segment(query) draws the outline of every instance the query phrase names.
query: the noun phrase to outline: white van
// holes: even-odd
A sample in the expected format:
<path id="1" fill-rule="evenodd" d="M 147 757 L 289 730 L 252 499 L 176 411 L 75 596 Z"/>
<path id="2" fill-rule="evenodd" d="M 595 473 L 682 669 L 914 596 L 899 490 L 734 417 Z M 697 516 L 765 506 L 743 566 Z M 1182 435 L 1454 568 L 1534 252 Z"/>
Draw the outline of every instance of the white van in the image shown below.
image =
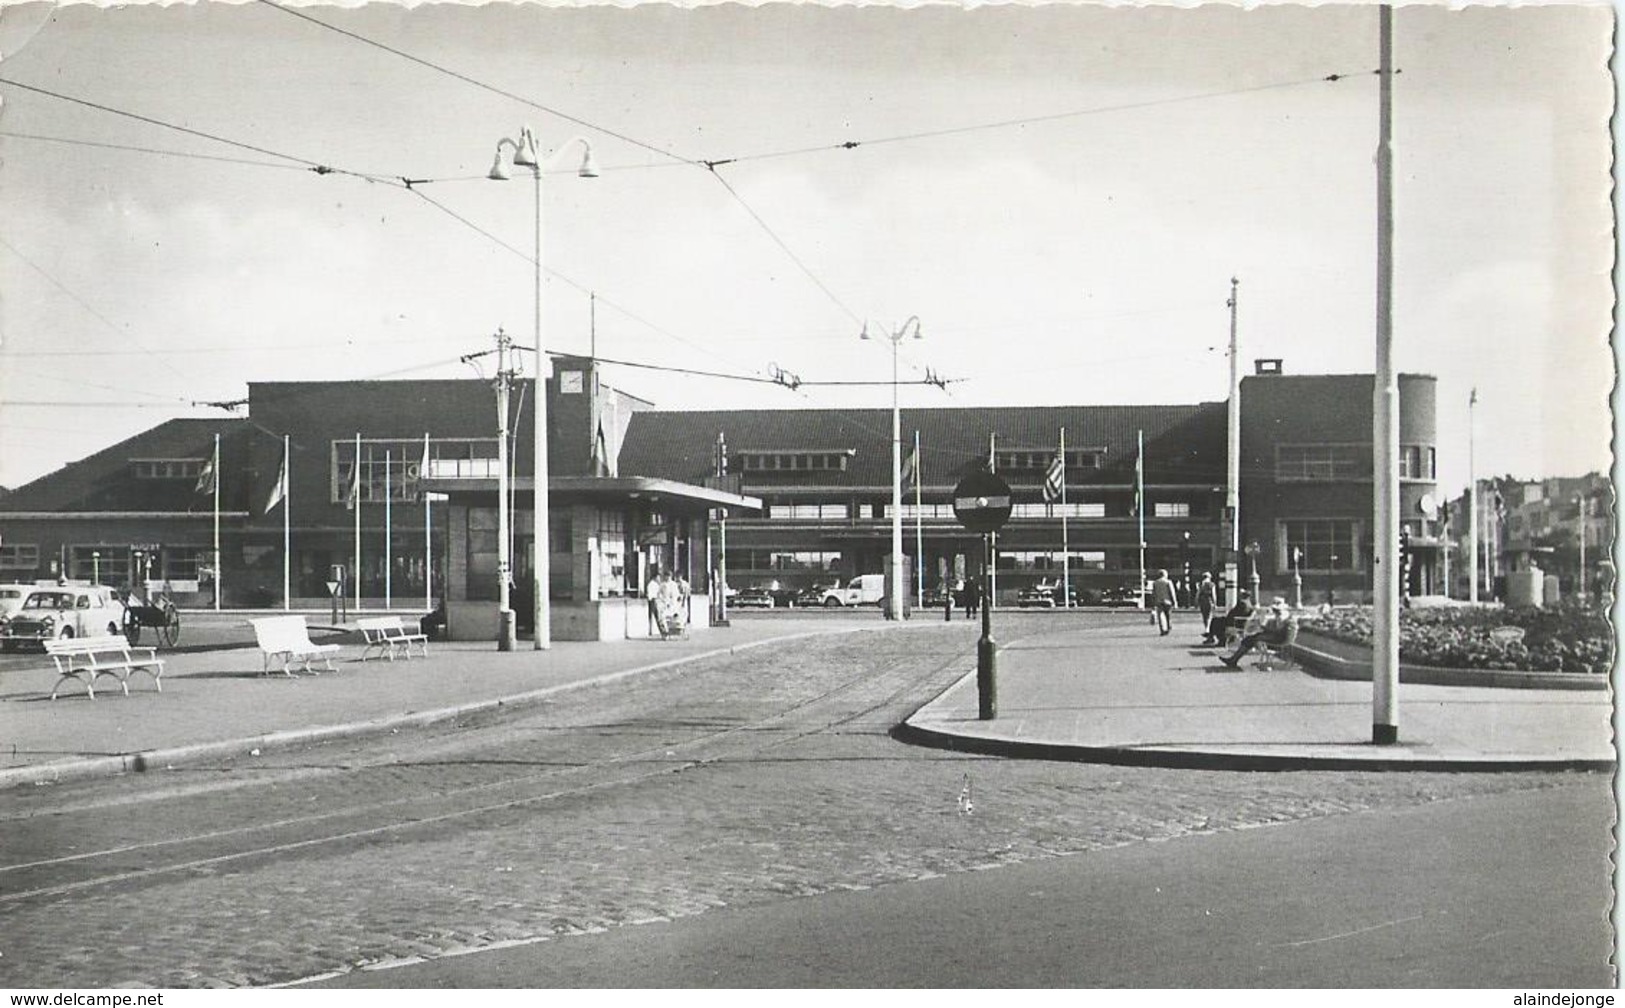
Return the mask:
<path id="1" fill-rule="evenodd" d="M 846 586 L 835 586 L 826 590 L 822 597 L 821 604 L 826 607 L 850 606 L 881 603 L 885 593 L 885 575 L 876 573 L 861 575 L 853 578 Z"/>

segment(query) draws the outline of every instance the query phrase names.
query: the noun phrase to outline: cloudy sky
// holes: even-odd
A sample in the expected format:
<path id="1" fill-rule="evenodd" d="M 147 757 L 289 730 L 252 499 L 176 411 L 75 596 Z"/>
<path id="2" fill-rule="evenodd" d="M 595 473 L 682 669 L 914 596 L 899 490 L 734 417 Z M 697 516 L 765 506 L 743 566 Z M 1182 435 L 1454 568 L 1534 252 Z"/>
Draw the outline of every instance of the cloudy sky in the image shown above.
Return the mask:
<path id="1" fill-rule="evenodd" d="M 925 338 L 904 346 L 904 379 L 932 370 L 954 383 L 901 389 L 902 406 L 1219 401 L 1226 394 L 1229 278 L 1240 277 L 1241 360 L 1279 356 L 1289 372 L 1369 372 L 1374 366 L 1378 10 L 1370 5 L 1160 8 L 1061 5 L 972 8 L 393 6 L 280 8 L 252 1 L 178 6 L 6 5 L 0 21 L 0 482 L 13 487 L 171 416 L 221 415 L 194 403 L 242 398 L 250 381 L 475 376 L 460 356 L 489 348 L 498 327 L 531 342 L 534 212 L 531 182 L 486 180 L 497 140 L 530 125 L 554 160 L 545 181 L 546 344 L 550 349 L 739 377 L 715 378 L 615 365 L 611 381 L 666 408 L 889 406 L 890 390 L 872 385 L 780 387 L 764 380 L 780 368 L 810 383 L 889 379 L 890 344 L 859 341 L 862 324 L 895 330 L 917 315 Z M 1418 7 L 1395 12 L 1395 337 L 1400 368 L 1439 376 L 1440 481 L 1453 493 L 1466 480 L 1468 392 L 1478 388 L 1477 470 L 1531 478 L 1609 466 L 1611 354 L 1610 6 Z M 576 178 L 577 135 L 591 141 L 602 177 Z"/>

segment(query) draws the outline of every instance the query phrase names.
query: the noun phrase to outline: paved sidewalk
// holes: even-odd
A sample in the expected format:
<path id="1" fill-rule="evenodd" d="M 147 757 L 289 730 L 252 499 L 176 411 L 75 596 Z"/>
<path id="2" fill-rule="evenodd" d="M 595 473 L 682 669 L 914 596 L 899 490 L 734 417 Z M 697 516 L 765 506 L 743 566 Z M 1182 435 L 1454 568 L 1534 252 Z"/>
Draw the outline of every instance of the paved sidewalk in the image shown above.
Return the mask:
<path id="1" fill-rule="evenodd" d="M 979 721 L 974 637 L 966 626 L 965 678 L 911 716 L 896 734 L 909 742 L 1012 756 L 1153 765 L 1272 769 L 1596 769 L 1613 766 L 1612 692 L 1401 685 L 1399 745 L 1371 745 L 1371 684 L 1318 678 L 1295 669 L 1230 672 L 1213 651 L 1195 648 L 1175 634 L 1161 639 L 1139 619 L 1088 620 L 1070 613 L 1013 626 L 1001 612 L 994 629 L 1026 634 L 1004 639 L 998 658 L 998 717 Z M 919 618 L 899 627 L 868 613 L 735 619 L 731 627 L 695 631 L 687 641 L 558 642 L 548 651 L 497 652 L 491 643 L 433 643 L 429 658 L 359 661 L 360 643 L 346 645 L 335 672 L 295 678 L 263 674 L 255 647 L 167 653 L 162 694 L 138 674 L 127 697 L 106 677 L 94 701 L 71 682 L 60 700 L 47 699 L 56 677 L 45 657 L 0 673 L 0 788 L 218 760 L 328 739 L 386 732 L 509 704 L 533 702 L 564 689 L 782 640 L 834 632 L 894 631 L 935 625 Z"/>
<path id="2" fill-rule="evenodd" d="M 1016 756 L 1131 764 L 1246 769 L 1443 769 L 1447 770 L 1604 769 L 1614 765 L 1612 690 L 1577 691 L 1402 684 L 1399 688 L 1399 744 L 1383 746 L 1372 744 L 1373 694 L 1371 683 L 1317 678 L 1297 668 L 1257 670 L 1250 656 L 1233 672 L 1218 661 L 1219 650 L 1194 647 L 1198 633 L 1178 624 L 1166 639 L 1138 620 L 1105 627 L 1057 626 L 1056 633 L 1011 640 L 998 653 L 995 718 L 981 721 L 973 656 L 971 674 L 911 716 L 897 734 L 906 740 L 953 749 Z"/>
<path id="3" fill-rule="evenodd" d="M 253 646 L 194 652 L 159 652 L 166 663 L 161 694 L 144 674 L 133 675 L 127 697 L 112 678 L 101 677 L 93 701 L 76 682 L 67 682 L 57 700 L 48 699 L 56 677 L 47 656 L 0 674 L 0 789 L 33 782 L 78 779 L 208 760 L 427 723 L 506 704 L 534 701 L 562 689 L 809 634 L 883 629 L 891 625 L 870 613 L 852 617 L 836 615 L 815 620 L 735 619 L 730 627 L 695 630 L 687 640 L 635 640 L 605 643 L 555 642 L 550 650 L 537 652 L 524 640 L 513 653 L 500 653 L 488 642 L 431 643 L 428 658 L 360 661 L 359 634 L 335 658 L 336 671 L 287 679 L 279 670 L 263 676 L 260 652 Z M 315 641 L 348 639 L 322 636 L 325 619 L 307 617 Z"/>

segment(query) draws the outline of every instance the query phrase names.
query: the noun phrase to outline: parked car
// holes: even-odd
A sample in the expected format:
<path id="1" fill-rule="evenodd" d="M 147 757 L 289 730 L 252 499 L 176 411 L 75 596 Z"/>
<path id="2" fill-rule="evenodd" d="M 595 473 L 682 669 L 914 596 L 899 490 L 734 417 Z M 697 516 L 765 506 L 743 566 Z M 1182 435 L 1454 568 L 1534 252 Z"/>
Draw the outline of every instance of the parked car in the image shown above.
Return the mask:
<path id="1" fill-rule="evenodd" d="M 28 594 L 34 590 L 36 586 L 19 584 L 0 585 L 0 627 L 4 626 L 21 607 Z"/>
<path id="2" fill-rule="evenodd" d="M 739 591 L 729 599 L 728 604 L 731 608 L 744 609 L 748 608 L 771 609 L 775 607 L 775 602 L 772 591 L 765 587 L 758 586 L 745 588 Z"/>
<path id="3" fill-rule="evenodd" d="M 928 609 L 941 609 L 951 601 L 957 603 L 958 599 L 951 586 L 939 584 L 925 590 L 922 597 L 922 607 Z"/>
<path id="4" fill-rule="evenodd" d="M 1139 606 L 1145 593 L 1143 588 L 1132 585 L 1121 585 L 1106 590 L 1102 593 L 1101 604 L 1108 606 L 1122 607 L 1127 606 Z"/>
<path id="5" fill-rule="evenodd" d="M 824 594 L 837 586 L 832 585 L 814 585 L 797 592 L 792 596 L 791 605 L 799 607 L 815 607 L 823 605 Z"/>
<path id="6" fill-rule="evenodd" d="M 52 639 L 124 633 L 125 606 L 109 587 L 97 586 L 57 586 L 30 590 L 16 614 L 0 630 L 0 648 L 11 651 L 24 642 L 43 645 L 44 640 Z"/>
<path id="7" fill-rule="evenodd" d="M 871 604 L 879 605 L 884 597 L 884 574 L 865 574 L 852 578 L 845 587 L 833 586 L 826 590 L 821 598 L 820 604 L 830 608 Z"/>
<path id="8" fill-rule="evenodd" d="M 1024 608 L 1054 608 L 1062 604 L 1063 589 L 1059 582 L 1048 582 L 1042 581 L 1034 585 L 1020 590 L 1017 597 L 1017 606 Z"/>

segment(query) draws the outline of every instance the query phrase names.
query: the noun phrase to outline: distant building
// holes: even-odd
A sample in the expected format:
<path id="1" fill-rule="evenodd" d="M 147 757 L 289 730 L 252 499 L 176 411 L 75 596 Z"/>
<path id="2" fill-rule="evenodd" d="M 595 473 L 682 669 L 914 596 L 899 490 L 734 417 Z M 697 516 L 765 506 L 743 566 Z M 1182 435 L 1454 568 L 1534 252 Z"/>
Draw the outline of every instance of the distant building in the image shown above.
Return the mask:
<path id="1" fill-rule="evenodd" d="M 1525 481 L 1506 475 L 1480 480 L 1481 498 L 1478 512 L 1479 598 L 1500 598 L 1499 581 L 1507 571 L 1531 564 L 1558 578 L 1563 596 L 1576 595 L 1580 586 L 1582 541 L 1584 545 L 1587 596 L 1598 597 L 1613 590 L 1614 488 L 1608 477 L 1597 472 L 1581 476 Z M 1456 558 L 1452 576 L 1456 597 L 1468 597 L 1469 503 L 1465 492 L 1450 503 L 1450 533 Z"/>
<path id="2" fill-rule="evenodd" d="M 0 579 L 150 582 L 190 605 L 244 607 L 282 606 L 284 507 L 290 520 L 290 605 L 326 608 L 336 573 L 347 601 L 413 607 L 444 600 L 457 637 L 494 633 L 497 590 L 497 418 L 491 382 L 453 381 L 251 383 L 247 417 L 169 421 L 18 489 L 0 503 Z M 555 638 L 644 636 L 639 593 L 656 566 L 684 573 L 699 600 L 698 620 L 725 558 L 730 587 L 775 585 L 783 598 L 800 589 L 882 571 L 891 547 L 891 419 L 889 409 L 665 411 L 604 385 L 592 360 L 564 357 L 548 384 L 550 562 Z M 907 466 L 903 544 L 915 590 L 952 585 L 979 572 L 980 541 L 956 522 L 951 491 L 967 473 L 991 465 L 1014 489 L 1013 516 L 998 536 L 995 581 L 1000 602 L 1066 571 L 1081 596 L 1134 585 L 1146 570 L 1167 569 L 1186 590 L 1205 571 L 1220 572 L 1225 558 L 1226 404 L 913 408 L 902 414 L 905 459 L 919 437 L 918 487 Z M 1273 359 L 1241 383 L 1240 578 L 1285 595 L 1301 577 L 1304 600 L 1369 598 L 1371 579 L 1371 375 L 1290 375 Z M 1433 378 L 1401 376 L 1401 504 L 1414 552 L 1409 591 L 1442 593 L 1445 548 L 1427 505 L 1436 495 Z M 521 380 L 512 394 L 513 556 L 515 590 L 530 584 L 532 384 Z M 1041 492 L 1065 431 L 1065 500 Z M 282 463 L 283 436 L 291 446 L 287 498 L 268 508 Z M 212 571 L 215 477 L 219 485 L 220 575 Z M 513 608 L 528 617 L 528 600 L 516 595 Z"/>

